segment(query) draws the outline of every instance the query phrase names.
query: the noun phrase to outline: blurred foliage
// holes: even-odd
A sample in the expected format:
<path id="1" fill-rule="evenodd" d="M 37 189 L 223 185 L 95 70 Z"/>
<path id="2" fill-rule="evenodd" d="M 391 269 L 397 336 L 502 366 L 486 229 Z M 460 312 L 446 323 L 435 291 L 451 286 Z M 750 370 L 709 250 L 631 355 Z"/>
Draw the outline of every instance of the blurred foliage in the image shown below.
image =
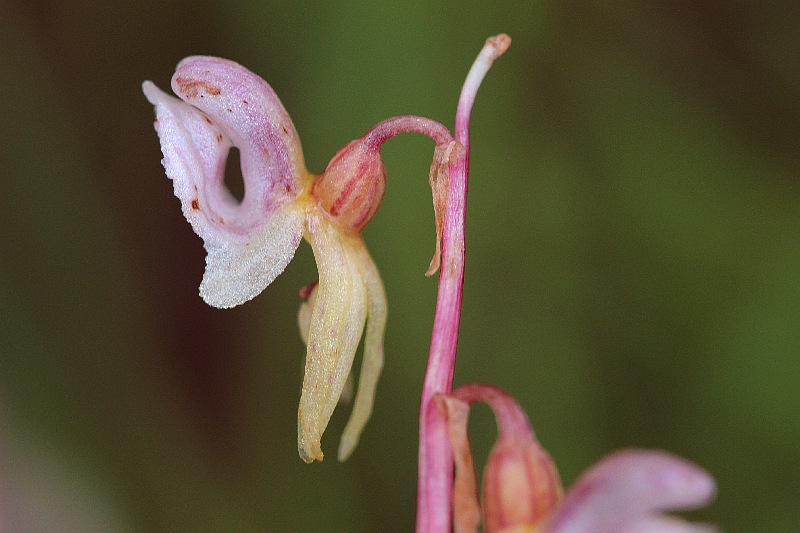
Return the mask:
<path id="1" fill-rule="evenodd" d="M 800 526 L 800 175 L 800 5 L 794 2 L 660 0 L 655 2 L 487 2 L 414 1 L 402 4 L 232 1 L 116 2 L 2 0 L 1 6 L 0 193 L 0 447 L 7 466 L 51 501 L 69 496 L 77 531 L 412 531 L 414 524 L 417 408 L 435 301 L 435 281 L 422 277 L 433 248 L 433 219 L 426 179 L 432 148 L 428 140 L 404 135 L 383 149 L 389 178 L 384 205 L 364 235 L 386 283 L 390 304 L 386 364 L 372 421 L 351 461 L 308 466 L 297 458 L 295 428 L 304 352 L 296 330 L 297 289 L 316 278 L 313 260 L 306 244 L 284 274 L 255 301 L 227 312 L 207 308 L 196 294 L 205 252 L 183 217 L 162 169 L 151 109 L 139 90 L 146 78 L 165 88 L 179 58 L 200 53 L 232 58 L 266 78 L 282 98 L 302 137 L 309 169 L 320 172 L 334 151 L 385 117 L 412 112 L 452 124 L 460 84 L 486 36 L 503 31 L 513 36 L 513 46 L 488 75 L 473 112 L 467 280 L 456 382 L 481 381 L 502 386 L 519 399 L 568 484 L 587 466 L 614 448 L 633 446 L 666 448 L 704 465 L 720 482 L 718 501 L 692 517 L 719 523 L 726 532 L 797 531 Z M 494 437 L 494 423 L 484 409 L 473 422 L 474 445 L 485 455 Z M 336 413 L 322 445 L 332 453 L 348 413 L 344 405 Z"/>

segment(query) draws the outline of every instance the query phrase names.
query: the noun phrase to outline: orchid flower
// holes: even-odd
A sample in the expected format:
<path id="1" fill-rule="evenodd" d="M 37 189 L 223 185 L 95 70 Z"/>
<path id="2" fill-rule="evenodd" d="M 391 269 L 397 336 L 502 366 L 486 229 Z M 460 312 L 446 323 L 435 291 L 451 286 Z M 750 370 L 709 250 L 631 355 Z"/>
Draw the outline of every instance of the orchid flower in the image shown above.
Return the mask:
<path id="1" fill-rule="evenodd" d="M 337 152 L 320 176 L 306 170 L 298 135 L 285 109 L 267 83 L 238 64 L 215 57 L 188 57 L 179 64 L 171 83 L 177 99 L 145 81 L 143 91 L 155 108 L 165 168 L 187 219 L 207 249 L 206 269 L 199 295 L 212 306 L 226 308 L 244 303 L 263 291 L 289 263 L 303 237 L 311 244 L 320 278 L 302 290 L 298 324 L 307 349 L 305 375 L 298 413 L 298 450 L 304 461 L 322 460 L 321 437 L 345 387 L 361 336 L 366 328 L 364 355 L 353 411 L 340 441 L 339 460 L 345 460 L 352 452 L 371 413 L 375 390 L 383 362 L 383 339 L 387 310 L 382 280 L 359 235 L 379 207 L 385 188 L 385 172 L 379 151 L 385 141 L 401 132 L 417 132 L 431 137 L 436 142 L 429 180 L 432 189 L 436 230 L 436 248 L 427 276 L 441 268 L 430 353 L 421 397 L 417 533 L 459 533 L 477 533 L 483 522 L 485 533 L 689 533 L 709 530 L 665 515 L 661 512 L 694 508 L 709 502 L 716 492 L 713 479 L 699 467 L 664 452 L 633 450 L 618 452 L 595 465 L 564 495 L 555 465 L 536 439 L 523 410 L 508 394 L 494 387 L 472 384 L 452 390 L 464 277 L 466 193 L 470 153 L 469 120 L 478 88 L 492 64 L 511 45 L 509 36 L 502 34 L 488 39 L 467 75 L 457 106 L 454 137 L 443 125 L 423 117 L 405 116 L 384 120 Z M 498 419 L 499 437 L 486 463 L 482 506 L 466 429 L 470 403 L 488 402 Z M 224 185 L 225 160 L 232 146 L 239 149 L 246 194 L 238 202 Z"/>
<path id="2" fill-rule="evenodd" d="M 714 531 L 708 526 L 691 524 L 680 519 L 663 515 L 662 511 L 691 509 L 707 504 L 716 493 L 713 478 L 700 468 L 678 457 L 659 451 L 629 450 L 617 452 L 603 459 L 582 475 L 564 496 L 554 463 L 535 438 L 525 413 L 512 397 L 498 388 L 471 383 L 457 389 L 452 394 L 438 396 L 441 414 L 446 418 L 455 464 L 453 522 L 456 533 L 476 533 L 483 521 L 486 533 L 696 533 Z M 499 426 L 499 436 L 486 462 L 483 484 L 483 506 L 478 505 L 477 484 L 467 433 L 467 422 L 470 404 L 477 401 L 487 402 L 494 412 Z"/>
<path id="3" fill-rule="evenodd" d="M 352 414 L 340 440 L 339 459 L 344 460 L 351 454 L 372 411 L 373 398 L 383 363 L 383 338 L 387 314 L 386 294 L 378 271 L 359 234 L 379 207 L 385 188 L 385 171 L 379 152 L 384 141 L 402 132 L 420 132 L 434 139 L 437 143 L 430 177 L 436 198 L 439 179 L 445 183 L 449 158 L 459 150 L 447 128 L 431 120 L 412 116 L 398 117 L 381 122 L 337 152 L 322 174 L 315 176 L 306 169 L 299 138 L 292 121 L 271 87 L 262 79 L 237 63 L 220 58 L 196 56 L 181 60 L 172 79 L 172 89 L 180 98 L 168 95 L 148 81 L 143 84 L 144 93 L 156 111 L 156 130 L 160 139 L 164 165 L 187 220 L 203 240 L 207 252 L 205 272 L 199 294 L 208 304 L 222 309 L 237 306 L 257 296 L 286 268 L 303 238 L 311 244 L 320 279 L 301 292 L 306 301 L 301 305 L 299 320 L 302 338 L 307 344 L 305 373 L 298 414 L 298 451 L 305 462 L 322 461 L 321 438 L 345 386 L 361 338 L 366 327 L 363 362 Z M 224 184 L 225 161 L 232 147 L 239 149 L 245 191 L 242 201 L 237 201 Z M 437 269 L 440 228 L 437 232 L 437 250 L 428 273 Z"/>

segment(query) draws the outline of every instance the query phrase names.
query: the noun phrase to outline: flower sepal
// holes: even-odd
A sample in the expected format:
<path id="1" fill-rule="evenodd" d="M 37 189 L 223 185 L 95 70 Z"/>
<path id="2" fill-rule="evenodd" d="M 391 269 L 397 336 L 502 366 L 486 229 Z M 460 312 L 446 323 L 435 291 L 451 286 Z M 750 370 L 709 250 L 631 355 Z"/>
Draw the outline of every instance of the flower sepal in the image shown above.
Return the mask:
<path id="1" fill-rule="evenodd" d="M 366 328 L 362 366 L 352 412 L 342 436 L 338 456 L 343 461 L 352 453 L 371 414 L 375 391 L 383 364 L 383 337 L 387 315 L 386 297 L 380 276 L 359 235 L 344 234 L 332 220 L 316 210 L 309 215 L 306 238 L 311 244 L 319 274 L 319 282 L 308 294 L 308 299 L 301 306 L 298 321 L 307 344 L 305 372 L 298 414 L 298 451 L 305 462 L 322 461 L 321 438 L 345 387 L 361 337 Z"/>

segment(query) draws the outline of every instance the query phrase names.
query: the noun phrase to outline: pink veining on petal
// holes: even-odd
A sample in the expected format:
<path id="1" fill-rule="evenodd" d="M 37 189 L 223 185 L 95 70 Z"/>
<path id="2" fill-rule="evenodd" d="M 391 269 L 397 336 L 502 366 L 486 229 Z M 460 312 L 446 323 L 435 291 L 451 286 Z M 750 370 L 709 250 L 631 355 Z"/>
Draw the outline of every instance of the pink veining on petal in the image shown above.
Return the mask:
<path id="1" fill-rule="evenodd" d="M 368 145 L 362 138 L 350 142 L 336 153 L 329 163 L 324 172 L 315 179 L 311 191 L 318 204 L 338 225 L 344 231 L 350 233 L 359 233 L 375 214 L 383 198 L 385 190 L 386 172 L 380 154 L 380 147 Z"/>

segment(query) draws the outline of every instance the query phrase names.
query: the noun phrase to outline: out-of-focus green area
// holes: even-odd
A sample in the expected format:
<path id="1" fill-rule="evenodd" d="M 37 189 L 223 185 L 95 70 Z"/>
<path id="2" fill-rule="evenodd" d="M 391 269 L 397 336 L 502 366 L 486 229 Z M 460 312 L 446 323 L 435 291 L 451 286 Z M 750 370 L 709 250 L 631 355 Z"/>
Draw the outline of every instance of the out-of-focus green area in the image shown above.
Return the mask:
<path id="1" fill-rule="evenodd" d="M 285 273 L 256 300 L 232 311 L 211 310 L 196 295 L 204 264 L 203 246 L 183 218 L 162 168 L 151 108 L 139 89 L 146 78 L 166 89 L 175 64 L 187 54 L 214 54 L 236 60 L 267 79 L 285 103 L 300 133 L 309 170 L 320 172 L 336 150 L 385 117 L 418 113 L 452 125 L 458 93 L 469 66 L 487 36 L 507 31 L 514 44 L 488 75 L 474 108 L 464 311 L 456 382 L 480 381 L 502 386 L 519 399 L 569 485 L 586 466 L 618 447 L 656 447 L 673 451 L 706 467 L 719 480 L 719 499 L 691 517 L 718 523 L 725 532 L 793 532 L 800 529 L 800 40 L 797 2 L 596 2 L 558 1 L 509 3 L 421 1 L 402 4 L 232 1 L 30 2 L 5 0 L 0 6 L 0 411 L 0 486 L 18 515 L 42 522 L 41 531 L 412 532 L 415 506 L 417 408 L 435 304 L 435 281 L 423 277 L 435 243 L 427 173 L 433 146 L 427 139 L 407 135 L 387 143 L 382 154 L 389 174 L 385 202 L 364 237 L 383 275 L 390 303 L 386 365 L 372 419 L 353 458 L 341 465 L 333 458 L 349 407 L 339 407 L 322 443 L 329 460 L 305 466 L 296 453 L 296 412 L 302 378 L 303 347 L 296 330 L 297 290 L 316 278 L 314 263 L 305 243 Z M 472 426 L 475 448 L 485 455 L 496 431 L 487 410 L 479 410 Z"/>

